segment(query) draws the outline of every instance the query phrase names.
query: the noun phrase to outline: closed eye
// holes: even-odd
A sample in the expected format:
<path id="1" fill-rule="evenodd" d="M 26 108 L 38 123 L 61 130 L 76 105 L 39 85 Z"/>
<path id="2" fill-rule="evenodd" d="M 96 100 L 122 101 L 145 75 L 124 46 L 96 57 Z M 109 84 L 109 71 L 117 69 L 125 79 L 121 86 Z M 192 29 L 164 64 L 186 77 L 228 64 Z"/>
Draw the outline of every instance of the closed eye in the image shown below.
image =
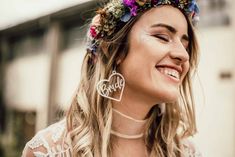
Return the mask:
<path id="1" fill-rule="evenodd" d="M 169 42 L 170 40 L 169 36 L 164 34 L 158 34 L 153 36 L 155 36 L 155 37 L 166 42 Z"/>

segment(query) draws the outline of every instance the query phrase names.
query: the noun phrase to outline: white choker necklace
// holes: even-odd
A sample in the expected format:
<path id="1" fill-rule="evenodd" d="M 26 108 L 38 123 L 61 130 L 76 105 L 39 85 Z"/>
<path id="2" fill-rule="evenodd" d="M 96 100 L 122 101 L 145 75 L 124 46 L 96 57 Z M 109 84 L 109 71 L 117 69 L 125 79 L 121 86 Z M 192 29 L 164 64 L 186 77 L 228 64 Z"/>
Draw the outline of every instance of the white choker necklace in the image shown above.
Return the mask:
<path id="1" fill-rule="evenodd" d="M 143 129 L 145 124 L 146 124 L 147 120 L 138 120 L 126 115 L 115 109 L 112 109 L 114 114 L 115 112 L 119 118 L 123 118 L 126 119 L 126 120 L 131 122 L 132 120 L 132 123 L 136 123 L 136 125 L 142 129 Z M 142 133 L 135 134 L 133 135 L 120 133 L 119 131 L 114 131 L 116 130 L 111 129 L 111 134 L 121 138 L 128 139 L 138 139 L 143 137 L 144 135 L 143 131 Z"/>
<path id="2" fill-rule="evenodd" d="M 145 123 L 148 121 L 146 120 L 138 120 L 131 117 L 122 113 L 119 111 L 113 108 L 112 110 L 116 113 L 123 117 L 125 117 L 125 118 L 138 123 Z"/>
<path id="3" fill-rule="evenodd" d="M 135 135 L 129 135 L 123 134 L 113 130 L 111 130 L 111 134 L 121 138 L 128 139 L 138 139 L 143 137 L 144 133 L 139 134 Z"/>

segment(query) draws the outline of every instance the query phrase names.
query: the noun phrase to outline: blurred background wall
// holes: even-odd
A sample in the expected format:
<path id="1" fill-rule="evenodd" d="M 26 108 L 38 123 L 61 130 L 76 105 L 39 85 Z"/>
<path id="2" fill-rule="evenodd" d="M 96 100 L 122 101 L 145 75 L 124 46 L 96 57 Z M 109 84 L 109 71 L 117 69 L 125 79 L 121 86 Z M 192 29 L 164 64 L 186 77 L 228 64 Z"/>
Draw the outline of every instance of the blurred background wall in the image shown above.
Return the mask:
<path id="1" fill-rule="evenodd" d="M 59 119 L 67 108 L 77 86 L 79 81 L 81 64 L 85 51 L 85 43 L 84 38 L 89 20 L 100 3 L 93 0 L 52 0 L 48 1 L 44 0 L 33 1 L 29 0 L 0 0 L 0 157 L 19 157 L 25 144 L 36 132 Z M 201 17 L 197 32 L 201 49 L 201 56 L 198 70 L 194 82 L 194 92 L 197 105 L 198 134 L 193 138 L 205 157 L 235 157 L 235 81 L 234 77 L 235 73 L 235 14 L 234 1 L 230 0 L 199 0 L 201 11 Z"/>

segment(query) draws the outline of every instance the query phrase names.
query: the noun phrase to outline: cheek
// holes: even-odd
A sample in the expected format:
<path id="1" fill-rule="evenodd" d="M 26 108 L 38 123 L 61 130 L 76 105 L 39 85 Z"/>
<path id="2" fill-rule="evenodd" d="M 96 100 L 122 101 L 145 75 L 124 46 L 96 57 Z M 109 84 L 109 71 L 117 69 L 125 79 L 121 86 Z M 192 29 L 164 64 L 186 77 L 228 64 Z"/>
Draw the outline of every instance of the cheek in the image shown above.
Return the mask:
<path id="1" fill-rule="evenodd" d="M 138 84 L 142 83 L 146 81 L 146 78 L 150 77 L 149 70 L 150 72 L 151 67 L 154 67 L 153 61 L 151 61 L 151 56 L 147 55 L 147 52 L 142 48 L 143 49 L 138 48 L 140 49 L 133 49 L 129 51 L 127 56 L 126 57 L 120 65 L 120 70 L 121 72 L 124 76 L 126 80 L 126 83 L 130 85 L 131 84 Z"/>
<path id="2" fill-rule="evenodd" d="M 141 54 L 143 59 L 146 58 L 148 63 L 153 62 L 153 64 L 155 64 L 166 56 L 169 51 L 170 47 L 168 45 L 160 43 L 157 39 L 149 35 L 145 34 L 139 37 L 140 38 L 137 42 L 133 44 L 133 49 L 136 53 L 137 54 Z"/>
<path id="3" fill-rule="evenodd" d="M 127 56 L 127 60 L 131 61 L 132 63 L 135 62 L 135 66 L 141 66 L 143 68 L 149 64 L 155 57 L 153 44 L 150 43 L 152 42 L 147 42 L 147 39 L 142 35 L 136 35 L 130 43 L 130 48 Z"/>

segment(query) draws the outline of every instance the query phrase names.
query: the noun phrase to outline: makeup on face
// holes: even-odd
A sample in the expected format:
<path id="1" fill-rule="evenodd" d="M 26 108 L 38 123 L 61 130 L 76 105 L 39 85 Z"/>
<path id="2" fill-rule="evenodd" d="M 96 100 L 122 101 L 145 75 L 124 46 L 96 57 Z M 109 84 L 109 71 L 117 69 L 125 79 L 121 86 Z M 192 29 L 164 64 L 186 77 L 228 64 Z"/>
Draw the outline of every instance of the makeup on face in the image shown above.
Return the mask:
<path id="1" fill-rule="evenodd" d="M 174 42 L 176 40 L 180 40 L 181 44 L 183 45 L 186 50 L 188 49 L 189 39 L 188 35 L 185 33 L 181 35 L 177 29 L 170 25 L 163 23 L 159 23 L 151 25 L 150 30 L 150 35 L 155 37 L 159 39 L 160 41 L 164 43 L 165 42 Z"/>
<path id="2" fill-rule="evenodd" d="M 189 54 L 187 50 L 189 45 L 188 26 L 187 21 L 182 13 L 177 8 L 164 6 L 160 8 L 154 8 L 142 16 L 134 25 L 130 33 L 130 45 L 127 57 L 124 60 L 121 65 L 121 71 L 127 79 L 128 88 L 133 89 L 136 95 L 140 90 L 139 94 L 144 96 L 156 102 L 171 102 L 177 100 L 179 93 L 179 87 L 186 75 L 189 69 Z"/>

